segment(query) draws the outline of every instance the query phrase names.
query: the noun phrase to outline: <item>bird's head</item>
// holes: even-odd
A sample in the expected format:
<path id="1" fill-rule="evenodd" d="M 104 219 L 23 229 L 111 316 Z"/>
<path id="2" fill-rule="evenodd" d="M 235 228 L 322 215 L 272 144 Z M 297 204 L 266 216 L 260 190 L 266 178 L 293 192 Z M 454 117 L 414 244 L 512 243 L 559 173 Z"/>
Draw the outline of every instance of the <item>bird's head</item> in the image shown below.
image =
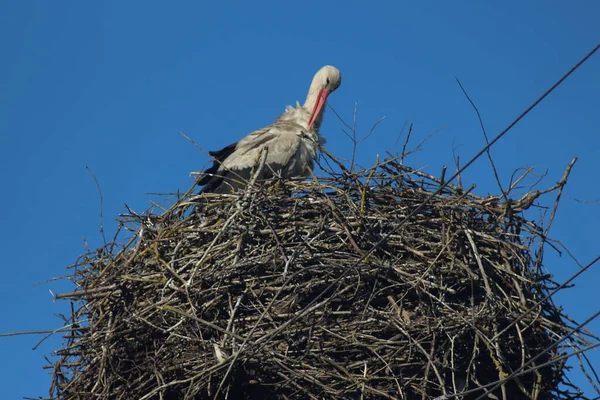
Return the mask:
<path id="1" fill-rule="evenodd" d="M 312 81 L 309 91 L 306 104 L 311 112 L 311 116 L 308 125 L 308 130 L 312 129 L 315 122 L 321 115 L 328 95 L 339 87 L 341 83 L 341 73 L 337 68 L 328 65 L 321 68 L 315 75 Z"/>

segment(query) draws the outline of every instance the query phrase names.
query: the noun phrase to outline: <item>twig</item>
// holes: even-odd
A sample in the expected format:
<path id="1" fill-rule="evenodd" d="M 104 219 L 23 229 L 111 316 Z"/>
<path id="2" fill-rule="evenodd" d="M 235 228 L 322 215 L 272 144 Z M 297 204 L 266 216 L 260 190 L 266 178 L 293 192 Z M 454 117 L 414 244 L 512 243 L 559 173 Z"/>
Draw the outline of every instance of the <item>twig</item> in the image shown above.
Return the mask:
<path id="1" fill-rule="evenodd" d="M 489 141 L 482 118 L 478 109 L 466 91 L 457 76 L 455 78 L 463 93 L 469 102 L 476 113 L 478 119 L 480 124 L 481 129 L 487 144 Z M 491 155 L 490 149 L 487 149 L 486 153 L 490 162 L 497 185 L 500 190 L 505 201 L 509 200 L 508 199 L 507 194 L 504 190 L 501 183 L 495 164 Z"/>
<path id="2" fill-rule="evenodd" d="M 100 219 L 100 232 L 103 239 L 103 243 L 105 246 L 107 242 L 106 239 L 104 230 L 103 217 L 103 197 L 99 182 L 96 177 L 94 173 L 92 171 L 88 166 L 84 167 L 86 168 L 92 177 L 96 185 L 99 194 L 100 202 L 100 209 L 99 213 Z"/>

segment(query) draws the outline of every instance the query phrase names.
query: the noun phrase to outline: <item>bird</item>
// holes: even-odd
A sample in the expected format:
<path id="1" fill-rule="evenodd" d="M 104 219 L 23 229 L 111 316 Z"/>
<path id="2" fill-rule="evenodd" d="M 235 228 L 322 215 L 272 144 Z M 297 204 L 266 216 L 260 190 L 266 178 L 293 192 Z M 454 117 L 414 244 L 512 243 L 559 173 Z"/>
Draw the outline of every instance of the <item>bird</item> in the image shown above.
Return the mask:
<path id="1" fill-rule="evenodd" d="M 239 141 L 216 151 L 208 151 L 214 162 L 203 174 L 196 184 L 203 187 L 199 193 L 208 193 L 229 194 L 245 188 L 261 162 L 264 163 L 257 179 L 261 180 L 277 177 L 286 179 L 306 177 L 312 171 L 318 148 L 325 143 L 325 139 L 319 132 L 328 96 L 341 85 L 341 73 L 337 68 L 327 65 L 319 69 L 312 81 L 304 105 L 297 103 L 295 107 L 289 106 L 272 124 L 251 133 Z"/>

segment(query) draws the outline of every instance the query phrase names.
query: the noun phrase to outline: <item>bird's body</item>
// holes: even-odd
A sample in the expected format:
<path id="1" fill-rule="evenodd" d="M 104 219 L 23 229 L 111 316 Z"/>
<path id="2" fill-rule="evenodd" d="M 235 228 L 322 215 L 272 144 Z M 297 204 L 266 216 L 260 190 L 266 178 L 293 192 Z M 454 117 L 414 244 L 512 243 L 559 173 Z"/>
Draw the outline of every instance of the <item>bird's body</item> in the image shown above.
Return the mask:
<path id="1" fill-rule="evenodd" d="M 326 66 L 319 70 L 314 78 L 304 105 L 297 104 L 296 107 L 289 107 L 273 124 L 251 133 L 240 141 L 217 151 L 209 152 L 214 160 L 213 165 L 204 172 L 204 177 L 197 182 L 204 186 L 202 193 L 230 193 L 246 186 L 249 179 L 258 166 L 261 155 L 266 147 L 266 158 L 258 179 L 267 179 L 273 177 L 291 178 L 307 176 L 312 170 L 319 146 L 326 140 L 318 133 L 322 120 L 326 97 L 340 85 L 341 77 L 337 68 Z"/>

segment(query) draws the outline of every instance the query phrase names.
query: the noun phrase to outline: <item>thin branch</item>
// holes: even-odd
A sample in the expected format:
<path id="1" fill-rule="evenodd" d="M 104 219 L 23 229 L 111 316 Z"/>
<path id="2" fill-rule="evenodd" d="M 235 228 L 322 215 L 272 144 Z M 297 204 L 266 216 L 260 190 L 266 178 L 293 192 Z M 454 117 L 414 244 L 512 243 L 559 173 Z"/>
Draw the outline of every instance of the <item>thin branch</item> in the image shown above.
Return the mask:
<path id="1" fill-rule="evenodd" d="M 92 177 L 96 185 L 99 194 L 100 202 L 100 215 L 99 213 L 100 219 L 100 232 L 103 239 L 103 243 L 105 246 L 107 242 L 106 239 L 104 230 L 103 217 L 103 197 L 99 182 L 96 177 L 94 173 L 92 171 L 88 166 L 84 167 L 86 168 Z"/>
<path id="2" fill-rule="evenodd" d="M 485 139 L 487 145 L 489 141 L 482 118 L 478 109 L 466 91 L 457 76 L 455 78 L 463 93 L 475 111 L 479 121 L 481 129 Z M 501 183 L 495 164 L 491 155 L 490 149 L 487 149 L 486 152 L 492 168 L 496 182 L 506 202 L 508 199 L 507 194 L 504 190 Z"/>

